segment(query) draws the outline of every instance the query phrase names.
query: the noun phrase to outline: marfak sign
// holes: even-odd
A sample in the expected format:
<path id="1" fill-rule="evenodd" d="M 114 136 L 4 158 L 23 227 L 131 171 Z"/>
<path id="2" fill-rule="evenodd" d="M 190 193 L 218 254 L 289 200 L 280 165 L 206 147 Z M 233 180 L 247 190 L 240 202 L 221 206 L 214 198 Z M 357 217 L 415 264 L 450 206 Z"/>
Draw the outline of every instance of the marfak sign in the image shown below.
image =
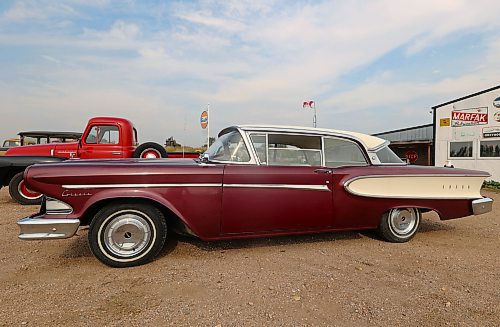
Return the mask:
<path id="1" fill-rule="evenodd" d="M 460 110 L 456 110 L 452 111 L 452 122 L 451 127 L 473 126 L 478 125 L 483 125 L 488 123 L 488 107 L 480 107 L 478 108 L 464 109 Z"/>

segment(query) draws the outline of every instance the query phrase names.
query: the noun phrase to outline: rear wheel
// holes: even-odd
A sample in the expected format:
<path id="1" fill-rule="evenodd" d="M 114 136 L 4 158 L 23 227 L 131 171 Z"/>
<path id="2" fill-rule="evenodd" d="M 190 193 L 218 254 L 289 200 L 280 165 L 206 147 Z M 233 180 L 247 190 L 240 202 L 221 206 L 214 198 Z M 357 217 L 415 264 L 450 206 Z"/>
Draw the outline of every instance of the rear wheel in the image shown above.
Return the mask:
<path id="1" fill-rule="evenodd" d="M 420 225 L 421 218 L 421 214 L 419 210 L 415 208 L 394 208 L 382 216 L 378 229 L 378 232 L 381 237 L 387 241 L 392 242 L 400 243 L 408 241 L 416 234 Z"/>
<path id="2" fill-rule="evenodd" d="M 167 233 L 167 227 L 164 215 L 155 207 L 147 204 L 139 203 L 115 203 L 105 207 L 98 212 L 91 223 L 88 236 L 91 250 L 98 259 L 105 264 L 114 267 L 127 267 L 140 265 L 153 260 L 163 247 Z"/>
<path id="3" fill-rule="evenodd" d="M 135 158 L 166 158 L 168 155 L 165 149 L 159 144 L 152 142 L 148 142 L 138 146 L 135 150 L 133 154 L 134 159 Z"/>
<path id="4" fill-rule="evenodd" d="M 42 199 L 42 194 L 33 191 L 28 188 L 25 183 L 23 177 L 24 172 L 19 172 L 12 178 L 9 184 L 9 192 L 11 197 L 17 202 L 24 205 L 31 205 L 40 204 Z"/>

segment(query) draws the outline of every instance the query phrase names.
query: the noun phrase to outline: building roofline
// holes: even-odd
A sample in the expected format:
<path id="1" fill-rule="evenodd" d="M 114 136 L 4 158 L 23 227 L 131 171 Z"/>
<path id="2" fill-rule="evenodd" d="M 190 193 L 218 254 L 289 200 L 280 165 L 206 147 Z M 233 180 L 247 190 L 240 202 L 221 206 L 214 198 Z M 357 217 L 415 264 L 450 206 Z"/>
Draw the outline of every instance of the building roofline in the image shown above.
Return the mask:
<path id="1" fill-rule="evenodd" d="M 486 93 L 497 89 L 500 89 L 500 85 L 498 85 L 493 87 L 479 92 L 462 97 L 454 100 L 449 101 L 445 103 L 440 104 L 432 107 L 433 111 L 434 110 L 440 107 L 466 99 L 472 97 Z"/>
<path id="2" fill-rule="evenodd" d="M 416 129 L 421 128 L 433 126 L 433 124 L 431 123 L 429 124 L 419 125 L 417 126 L 405 128 L 394 130 L 382 132 L 376 133 L 371 135 L 376 136 L 384 135 L 386 134 L 400 132 Z"/>

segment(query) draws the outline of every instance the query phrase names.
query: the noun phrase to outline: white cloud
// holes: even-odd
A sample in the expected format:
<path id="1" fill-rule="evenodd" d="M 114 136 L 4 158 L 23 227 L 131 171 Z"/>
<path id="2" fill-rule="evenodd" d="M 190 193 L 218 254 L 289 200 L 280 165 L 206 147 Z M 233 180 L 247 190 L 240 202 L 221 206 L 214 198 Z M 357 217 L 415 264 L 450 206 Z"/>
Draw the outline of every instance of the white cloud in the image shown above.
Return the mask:
<path id="1" fill-rule="evenodd" d="M 71 6 L 61 3 L 50 1 L 40 1 L 33 0 L 29 1 L 16 1 L 13 6 L 6 10 L 2 15 L 2 19 L 12 22 L 20 22 L 36 20 L 45 20 L 55 16 L 61 16 L 66 17 L 79 15 Z"/>
<path id="2" fill-rule="evenodd" d="M 227 19 L 223 19 L 213 16 L 209 14 L 198 12 L 195 12 L 183 15 L 180 15 L 179 17 L 193 23 L 202 25 L 206 27 L 210 27 L 233 32 L 238 32 L 243 30 L 244 26 L 240 22 L 233 20 Z"/>
<path id="3" fill-rule="evenodd" d="M 42 58 L 48 61 L 59 64 L 60 62 L 61 64 L 61 61 L 51 56 L 46 55 L 42 55 Z"/>
<path id="4" fill-rule="evenodd" d="M 98 39 L 104 41 L 133 41 L 140 34 L 140 30 L 139 26 L 133 23 L 129 23 L 119 20 L 113 24 L 110 30 L 104 32 L 85 28 L 83 33 L 83 37 L 91 39 L 93 38 Z"/>

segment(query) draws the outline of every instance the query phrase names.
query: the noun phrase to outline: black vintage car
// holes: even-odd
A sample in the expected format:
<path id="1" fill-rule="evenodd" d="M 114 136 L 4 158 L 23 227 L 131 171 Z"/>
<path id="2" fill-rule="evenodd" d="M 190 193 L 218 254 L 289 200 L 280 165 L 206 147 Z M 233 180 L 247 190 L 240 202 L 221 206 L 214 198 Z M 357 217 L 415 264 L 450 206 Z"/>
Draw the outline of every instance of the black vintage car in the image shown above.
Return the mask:
<path id="1" fill-rule="evenodd" d="M 78 132 L 64 132 L 42 131 L 27 131 L 18 133 L 20 137 L 21 146 L 33 144 L 61 143 L 78 141 L 77 140 L 81 137 L 82 133 Z"/>

